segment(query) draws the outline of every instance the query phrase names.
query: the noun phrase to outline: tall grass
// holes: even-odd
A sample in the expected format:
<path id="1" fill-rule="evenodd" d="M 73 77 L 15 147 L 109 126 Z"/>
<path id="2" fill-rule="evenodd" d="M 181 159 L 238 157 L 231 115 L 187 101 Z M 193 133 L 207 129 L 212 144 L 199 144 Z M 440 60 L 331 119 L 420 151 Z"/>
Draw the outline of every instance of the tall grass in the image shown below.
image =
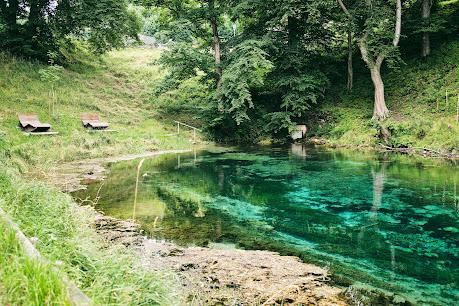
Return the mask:
<path id="1" fill-rule="evenodd" d="M 65 287 L 61 281 L 61 276 L 56 273 L 50 266 L 44 264 L 27 258 L 15 236 L 15 233 L 8 228 L 5 224 L 0 221 L 0 304 L 5 305 L 9 304 L 14 305 L 70 305 Z"/>
<path id="2" fill-rule="evenodd" d="M 39 63 L 29 62 L 15 58 L 0 52 L 0 138 L 7 139 L 15 162 L 25 171 L 26 166 L 38 167 L 42 170 L 47 170 L 55 163 L 63 161 L 129 153 L 137 153 L 161 149 L 189 148 L 191 135 L 187 133 L 181 137 L 170 137 L 174 131 L 173 118 L 163 118 L 159 121 L 151 93 L 162 72 L 153 62 L 159 55 L 159 51 L 150 49 L 132 48 L 111 53 L 97 61 L 79 67 L 69 67 L 62 71 L 59 82 L 55 85 L 56 99 L 56 113 L 54 117 L 48 110 L 48 104 L 52 98 L 49 94 L 48 84 L 40 80 L 39 70 L 45 67 Z M 51 123 L 59 135 L 52 137 L 27 137 L 18 130 L 17 113 L 37 113 L 42 121 Z M 116 133 L 89 133 L 83 128 L 79 118 L 82 112 L 98 112 Z"/>
<path id="3" fill-rule="evenodd" d="M 93 301 L 95 305 L 168 305 L 172 303 L 173 294 L 170 276 L 154 273 L 147 267 L 142 267 L 136 255 L 121 245 L 117 245 L 101 239 L 90 225 L 96 216 L 92 210 L 78 207 L 69 196 L 38 182 L 28 183 L 15 179 L 4 173 L 0 173 L 0 196 L 3 200 L 0 204 L 15 220 L 28 237 L 38 237 L 37 249 L 52 262 L 61 261 L 60 269 L 68 275 Z M 24 306 L 29 300 L 34 305 L 61 305 L 65 295 L 59 293 L 63 286 L 58 277 L 52 277 L 53 273 L 41 273 L 46 267 L 37 266 L 17 258 L 19 248 L 11 240 L 11 234 L 4 234 L 6 238 L 1 241 L 0 254 L 2 262 L 9 260 L 9 264 L 1 265 L 10 274 L 24 274 L 14 282 L 0 282 L 14 287 L 6 287 L 7 298 L 15 305 L 23 303 L 22 294 L 14 288 L 23 288 L 29 295 L 25 297 Z"/>

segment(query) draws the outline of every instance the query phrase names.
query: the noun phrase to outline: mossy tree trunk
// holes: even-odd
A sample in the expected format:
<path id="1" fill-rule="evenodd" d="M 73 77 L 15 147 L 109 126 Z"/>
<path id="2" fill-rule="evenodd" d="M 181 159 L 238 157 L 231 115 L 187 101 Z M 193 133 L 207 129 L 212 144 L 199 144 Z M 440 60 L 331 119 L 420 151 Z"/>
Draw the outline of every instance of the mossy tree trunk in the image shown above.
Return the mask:
<path id="1" fill-rule="evenodd" d="M 348 72 L 348 76 L 347 89 L 352 92 L 354 79 L 353 66 L 353 35 L 351 25 L 349 25 L 348 34 L 348 64 L 347 68 Z"/>
<path id="2" fill-rule="evenodd" d="M 389 111 L 386 105 L 385 98 L 385 93 L 384 84 L 381 75 L 381 63 L 377 63 L 370 69 L 371 73 L 371 77 L 374 85 L 374 104 L 373 119 L 378 120 L 383 120 L 389 115 Z"/>
<path id="3" fill-rule="evenodd" d="M 210 18 L 210 22 L 212 30 L 213 40 L 212 46 L 213 48 L 215 64 L 216 68 L 215 67 L 216 77 L 216 81 L 217 87 L 220 87 L 222 74 L 223 73 L 221 65 L 221 42 L 218 30 L 218 24 L 217 19 L 215 15 L 215 5 L 213 0 L 209 0 L 209 8 L 211 16 Z"/>
<path id="4" fill-rule="evenodd" d="M 386 105 L 384 88 L 384 84 L 381 75 L 381 68 L 384 61 L 389 54 L 387 53 L 386 48 L 382 47 L 382 52 L 375 54 L 370 54 L 367 43 L 368 43 L 369 32 L 367 30 L 363 35 L 359 42 L 359 46 L 362 56 L 362 58 L 370 70 L 375 92 L 374 97 L 374 101 L 373 120 L 381 121 L 387 118 L 389 114 L 389 111 Z M 401 32 L 402 10 L 401 0 L 396 0 L 396 18 L 394 36 L 392 43 L 394 47 L 397 47 L 400 41 Z"/>
<path id="5" fill-rule="evenodd" d="M 424 26 L 428 26 L 430 19 L 431 13 L 431 9 L 433 1 L 431 0 L 423 0 L 422 5 L 422 18 L 423 24 Z M 431 51 L 430 37 L 430 33 L 428 31 L 424 31 L 423 33 L 422 40 L 422 46 L 421 55 L 422 57 L 426 57 L 430 55 Z"/>

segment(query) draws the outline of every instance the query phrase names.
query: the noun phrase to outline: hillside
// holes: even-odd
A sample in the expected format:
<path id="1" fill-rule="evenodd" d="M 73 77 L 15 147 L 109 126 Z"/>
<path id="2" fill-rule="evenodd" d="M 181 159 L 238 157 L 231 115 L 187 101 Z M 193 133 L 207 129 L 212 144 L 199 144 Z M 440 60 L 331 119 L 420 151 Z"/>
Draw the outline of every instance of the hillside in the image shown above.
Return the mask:
<path id="1" fill-rule="evenodd" d="M 321 109 L 322 114 L 311 123 L 310 136 L 324 138 L 328 143 L 336 145 L 346 145 L 373 146 L 379 144 L 396 147 L 412 147 L 425 148 L 453 153 L 458 152 L 459 144 L 459 123 L 456 116 L 459 91 L 459 43 L 455 42 L 444 45 L 433 53 L 431 57 L 425 60 L 414 60 L 408 61 L 398 69 L 387 71 L 384 77 L 388 107 L 391 112 L 391 117 L 381 125 L 385 127 L 392 133 L 390 138 L 386 143 L 380 136 L 380 125 L 370 121 L 372 114 L 373 88 L 369 75 L 360 73 L 356 75 L 356 84 L 353 93 L 346 93 L 345 87 L 335 88 L 330 94 L 328 100 Z M 446 100 L 446 92 L 448 92 L 448 106 Z"/>
<path id="2" fill-rule="evenodd" d="M 121 244 L 105 241 L 96 232 L 92 225 L 97 216 L 93 210 L 79 207 L 72 198 L 44 182 L 45 178 L 54 176 L 52 170 L 55 166 L 72 160 L 137 153 L 148 151 L 178 148 L 190 148 L 190 134 L 183 130 L 180 137 L 172 135 L 177 129 L 172 123 L 174 118 L 156 119 L 156 110 L 152 107 L 150 91 L 153 85 L 162 74 L 152 63 L 158 56 L 158 51 L 150 49 L 132 48 L 110 53 L 102 58 L 61 70 L 60 80 L 55 87 L 55 107 L 54 116 L 49 107 L 53 100 L 49 84 L 40 79 L 40 70 L 46 66 L 0 54 L 0 208 L 5 211 L 28 237 L 38 237 L 37 248 L 46 259 L 58 266 L 58 270 L 54 269 L 52 264 L 40 264 L 26 258 L 13 232 L 0 221 L 1 242 L 0 247 L 0 304 L 15 305 L 70 305 L 65 284 L 62 280 L 67 276 L 92 299 L 94 305 L 134 305 L 168 304 L 177 299 L 172 277 L 148 271 L 138 263 L 138 258 L 125 249 Z M 47 136 L 27 136 L 18 129 L 17 113 L 37 113 L 42 121 L 51 123 L 59 135 Z M 79 118 L 81 112 L 97 112 L 117 131 L 112 133 L 90 133 L 84 130 Z"/>
<path id="3" fill-rule="evenodd" d="M 189 144 L 188 139 L 167 136 L 176 129 L 172 126 L 172 118 L 164 123 L 155 119 L 156 112 L 151 103 L 151 93 L 153 85 L 161 76 L 159 68 L 151 63 L 160 55 L 158 50 L 138 48 L 132 48 L 110 53 L 99 60 L 94 59 L 84 64 L 74 65 L 58 72 L 60 79 L 55 86 L 55 98 L 52 98 L 51 85 L 41 79 L 40 71 L 46 67 L 37 63 L 23 61 L 4 54 L 0 54 L 0 135 L 14 152 L 14 156 L 21 159 L 20 164 L 27 165 L 40 165 L 40 168 L 59 162 L 92 157 L 142 152 L 154 150 L 182 147 Z M 60 135 L 54 137 L 27 137 L 17 128 L 18 124 L 17 113 L 37 113 L 42 122 L 49 122 Z M 108 121 L 116 133 L 89 133 L 83 129 L 79 114 L 84 112 L 98 112 L 104 120 Z M 54 113 L 51 107 L 54 101 Z"/>

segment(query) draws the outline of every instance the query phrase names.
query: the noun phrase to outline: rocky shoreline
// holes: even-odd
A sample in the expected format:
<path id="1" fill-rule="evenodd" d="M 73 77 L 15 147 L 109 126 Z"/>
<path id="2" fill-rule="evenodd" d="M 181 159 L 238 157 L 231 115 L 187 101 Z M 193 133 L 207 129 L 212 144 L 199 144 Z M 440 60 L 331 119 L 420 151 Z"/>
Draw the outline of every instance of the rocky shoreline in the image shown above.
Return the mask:
<path id="1" fill-rule="evenodd" d="M 383 152 L 391 152 L 410 155 L 414 155 L 421 156 L 427 158 L 438 158 L 447 160 L 458 161 L 459 159 L 459 153 L 453 152 L 442 152 L 435 150 L 427 148 L 401 147 L 393 147 L 380 144 L 375 146 L 364 145 L 360 146 L 361 145 L 339 144 L 341 145 L 334 144 L 330 144 L 326 139 L 320 138 L 311 138 L 302 142 L 308 145 L 320 146 L 332 148 L 343 148 L 358 149 L 371 150 Z"/>
<path id="2" fill-rule="evenodd" d="M 106 165 L 112 163 L 152 157 L 167 154 L 186 153 L 192 150 L 159 150 L 161 151 L 156 151 L 139 154 L 134 154 L 117 157 L 100 158 L 92 159 L 82 160 L 61 164 L 57 166 L 47 173 L 45 180 L 57 187 L 63 192 L 70 193 L 86 188 L 85 185 L 92 183 L 99 182 L 105 179 Z"/>
<path id="3" fill-rule="evenodd" d="M 152 269 L 159 272 L 172 271 L 178 276 L 180 288 L 185 298 L 184 304 L 199 305 L 321 305 L 325 306 L 340 305 L 348 305 L 345 298 L 343 289 L 333 286 L 327 270 L 319 267 L 301 262 L 298 258 L 289 256 L 282 256 L 274 252 L 241 250 L 233 248 L 217 247 L 204 248 L 200 247 L 182 247 L 170 242 L 158 241 L 143 236 L 138 225 L 132 221 L 123 221 L 110 217 L 98 214 L 94 222 L 94 226 L 106 242 L 112 244 L 121 244 L 128 248 L 132 248 L 138 255 L 146 269 Z"/>

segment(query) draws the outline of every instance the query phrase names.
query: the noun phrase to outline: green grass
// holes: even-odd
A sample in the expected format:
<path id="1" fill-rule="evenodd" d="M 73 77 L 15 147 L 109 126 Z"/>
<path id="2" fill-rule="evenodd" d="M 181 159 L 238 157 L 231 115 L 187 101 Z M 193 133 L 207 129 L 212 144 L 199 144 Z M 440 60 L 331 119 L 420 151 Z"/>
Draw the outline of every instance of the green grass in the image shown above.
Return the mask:
<path id="1" fill-rule="evenodd" d="M 426 60 L 417 59 L 409 61 L 399 69 L 389 71 L 383 76 L 386 87 L 386 102 L 391 113 L 390 118 L 383 123 L 390 131 L 392 135 L 388 144 L 397 147 L 417 147 L 434 149 L 445 152 L 459 152 L 459 124 L 456 120 L 456 108 L 459 91 L 459 43 L 453 42 L 440 47 Z M 347 94 L 345 88 L 337 88 L 331 94 L 334 98 L 334 102 L 327 102 L 323 108 L 327 118 L 324 122 L 315 123 L 311 133 L 323 137 L 330 143 L 340 145 L 350 145 L 373 146 L 383 141 L 378 138 L 378 126 L 371 120 L 373 104 L 373 87 L 369 76 L 360 74 L 356 76 L 357 81 L 353 93 Z M 448 107 L 446 101 L 446 90 L 449 94 Z"/>
<path id="2" fill-rule="evenodd" d="M 61 78 L 56 88 L 55 116 L 49 109 L 51 98 L 49 84 L 40 80 L 39 71 L 45 66 L 16 59 L 0 53 L 0 131 L 8 143 L 14 157 L 19 164 L 37 166 L 43 169 L 58 162 L 95 157 L 144 152 L 159 149 L 168 149 L 189 147 L 191 134 L 179 138 L 167 136 L 175 131 L 175 127 L 172 123 L 173 118 L 159 121 L 151 99 L 151 90 L 162 74 L 158 67 L 151 64 L 159 55 L 159 51 L 150 49 L 132 48 L 111 53 L 100 60 L 84 66 L 75 66 L 63 71 Z M 18 128 L 17 113 L 37 113 L 42 121 L 51 123 L 59 135 L 50 137 L 26 137 Z M 79 118 L 81 112 L 97 112 L 118 132 L 114 133 L 89 133 L 83 129 Z"/>
<path id="3" fill-rule="evenodd" d="M 90 225 L 95 216 L 92 210 L 79 207 L 75 204 L 71 197 L 41 183 L 25 183 L 20 180 L 14 179 L 4 173 L 0 173 L 0 198 L 3 199 L 1 205 L 13 218 L 28 237 L 38 237 L 37 249 L 51 262 L 62 261 L 60 269 L 68 275 L 87 295 L 91 297 L 95 305 L 147 305 L 170 304 L 173 292 L 169 291 L 172 284 L 167 276 L 150 272 L 139 264 L 136 255 L 119 245 L 114 245 L 101 239 Z M 17 281 L 28 290 L 35 290 L 34 287 L 29 288 L 34 279 L 40 277 L 39 272 L 31 269 L 28 273 L 23 265 L 12 262 L 11 268 L 26 275 Z M 21 302 L 16 295 L 11 295 L 7 290 L 7 297 L 15 303 Z M 60 304 L 58 300 L 51 296 L 50 304 Z M 6 248 L 12 248 L 11 243 L 6 242 Z M 2 277 L 0 282 L 4 285 L 8 284 Z M 1 256 L 6 256 L 2 246 Z M 40 303 L 31 303 L 35 305 L 44 305 Z M 45 292 L 49 287 L 43 287 Z M 55 283 L 59 283 L 56 278 Z"/>
<path id="4" fill-rule="evenodd" d="M 15 236 L 15 233 L 8 228 L 3 222 L 0 222 L 0 278 L 1 282 L 0 289 L 0 304 L 5 305 L 13 304 L 16 305 L 70 305 L 67 295 L 67 292 L 61 281 L 63 275 L 59 275 L 49 266 L 27 258 Z"/>
<path id="5" fill-rule="evenodd" d="M 51 262 L 61 261 L 59 276 L 47 267 L 28 262 L 24 259 L 20 248 L 5 228 L 0 231 L 0 304 L 23 305 L 65 305 L 67 302 L 61 276 L 66 275 L 91 298 L 95 305 L 170 305 L 180 300 L 176 293 L 172 275 L 154 273 L 139 264 L 138 256 L 122 246 L 104 241 L 91 226 L 95 215 L 93 211 L 78 206 L 71 197 L 40 181 L 41 177 L 57 164 L 81 159 L 137 153 L 161 149 L 190 149 L 191 132 L 181 133 L 181 137 L 169 136 L 175 132 L 174 118 L 159 118 L 151 97 L 151 90 L 163 73 L 151 63 L 159 56 L 159 50 L 132 48 L 113 52 L 100 59 L 88 59 L 87 63 L 69 67 L 63 70 L 60 82 L 56 87 L 55 116 L 49 109 L 51 98 L 49 85 L 40 80 L 39 70 L 46 67 L 38 63 L 29 62 L 0 53 L 0 165 L 0 205 L 20 227 L 28 237 L 38 237 L 37 249 Z M 51 123 L 59 135 L 48 137 L 26 136 L 17 127 L 17 113 L 37 113 L 42 121 Z M 82 128 L 79 117 L 81 112 L 99 112 L 117 133 L 89 133 Z"/>

